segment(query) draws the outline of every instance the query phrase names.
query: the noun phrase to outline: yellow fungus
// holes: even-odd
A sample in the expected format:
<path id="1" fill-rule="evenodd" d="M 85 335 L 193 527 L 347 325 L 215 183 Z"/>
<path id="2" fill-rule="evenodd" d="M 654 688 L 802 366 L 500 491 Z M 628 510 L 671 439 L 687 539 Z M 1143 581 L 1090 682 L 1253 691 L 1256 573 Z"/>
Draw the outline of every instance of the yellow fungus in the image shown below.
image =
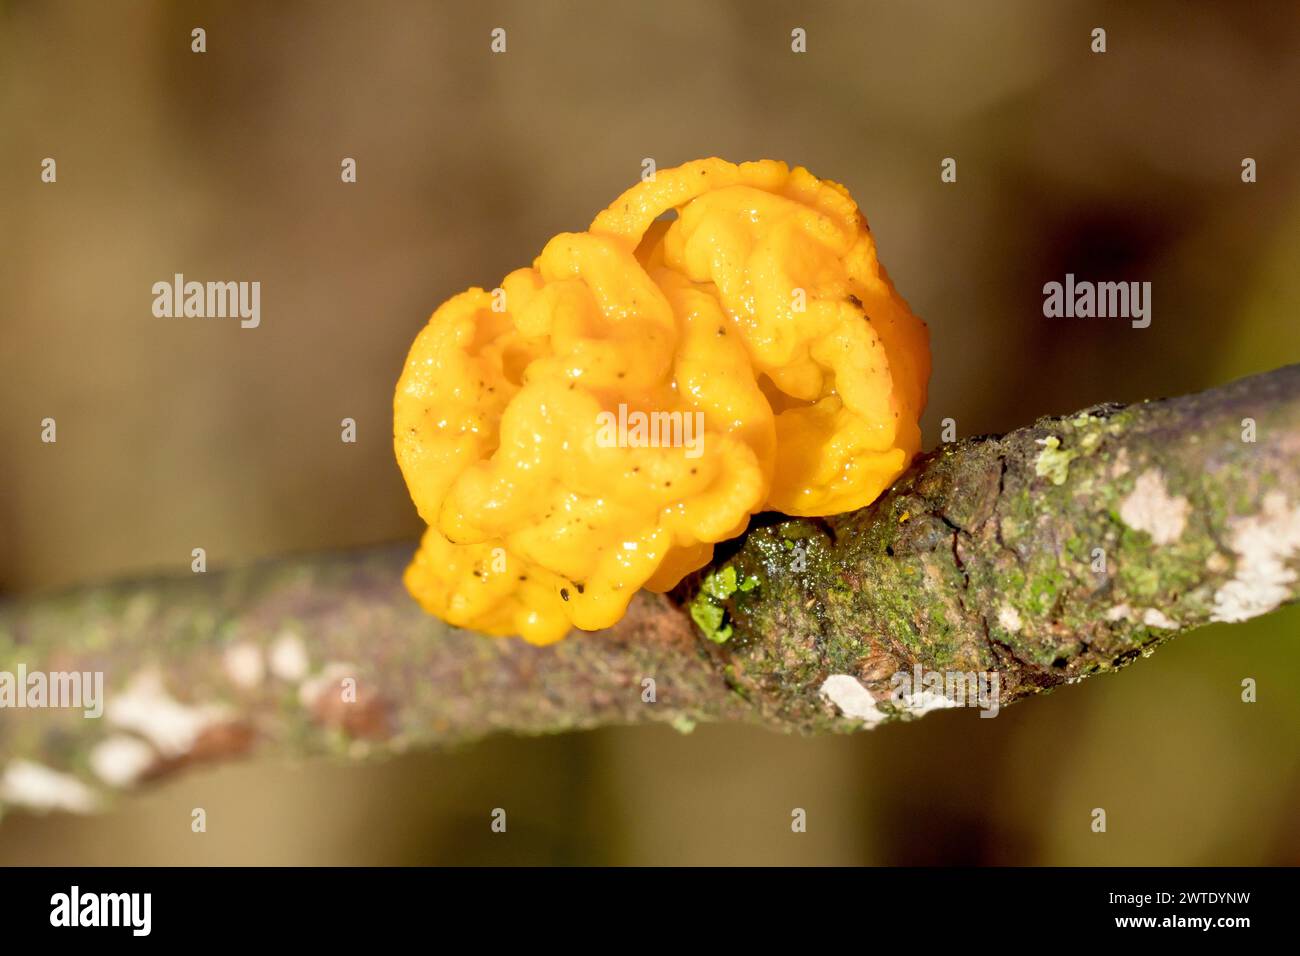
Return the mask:
<path id="1" fill-rule="evenodd" d="M 865 220 L 843 187 L 773 160 L 743 164 L 708 158 L 664 171 L 630 189 L 596 217 L 588 231 L 554 236 L 532 266 L 507 275 L 497 293 L 472 288 L 440 305 L 412 346 L 395 395 L 395 450 L 410 493 L 428 529 L 406 576 L 407 587 L 428 611 L 458 626 L 547 644 L 574 627 L 596 630 L 619 621 L 639 587 L 666 590 L 710 560 L 714 543 L 739 535 L 758 510 L 823 516 L 860 508 L 879 496 L 916 454 L 930 364 L 927 330 L 898 295 L 880 265 Z"/>

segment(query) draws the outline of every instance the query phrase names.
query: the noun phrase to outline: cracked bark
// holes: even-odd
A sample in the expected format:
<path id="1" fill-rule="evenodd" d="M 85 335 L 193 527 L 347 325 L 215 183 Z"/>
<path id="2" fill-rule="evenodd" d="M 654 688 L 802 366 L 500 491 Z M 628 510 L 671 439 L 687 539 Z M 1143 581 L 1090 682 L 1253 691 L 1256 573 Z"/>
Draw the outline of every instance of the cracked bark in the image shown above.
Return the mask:
<path id="1" fill-rule="evenodd" d="M 65 776 L 45 780 L 48 806 L 69 806 L 73 780 L 86 787 L 82 808 L 106 791 L 241 753 L 366 755 L 469 741 L 494 732 L 536 734 L 613 724 L 731 720 L 808 734 L 860 728 L 820 691 L 829 675 L 849 675 L 876 700 L 874 720 L 910 719 L 916 712 L 890 692 L 899 672 L 998 673 L 1001 705 L 1124 666 L 1176 634 L 1218 619 L 1242 619 L 1295 599 L 1300 526 L 1300 366 L 1292 366 L 1199 394 L 1130 406 L 1105 405 L 994 437 L 968 438 L 921 457 L 884 497 L 862 511 L 822 520 L 760 515 L 742 538 L 719 547 L 713 565 L 666 595 L 639 594 L 625 619 L 605 633 L 575 635 L 547 649 L 458 631 L 426 615 L 405 595 L 400 577 L 413 545 L 284 559 L 221 572 L 114 584 L 8 602 L 0 608 L 0 671 L 102 671 L 107 711 L 99 721 L 57 708 L 0 710 L 0 800 L 35 805 L 28 761 Z M 691 603 L 706 606 L 732 629 L 724 643 L 709 641 L 686 612 Z M 1256 441 L 1243 440 L 1245 419 L 1254 421 Z"/>

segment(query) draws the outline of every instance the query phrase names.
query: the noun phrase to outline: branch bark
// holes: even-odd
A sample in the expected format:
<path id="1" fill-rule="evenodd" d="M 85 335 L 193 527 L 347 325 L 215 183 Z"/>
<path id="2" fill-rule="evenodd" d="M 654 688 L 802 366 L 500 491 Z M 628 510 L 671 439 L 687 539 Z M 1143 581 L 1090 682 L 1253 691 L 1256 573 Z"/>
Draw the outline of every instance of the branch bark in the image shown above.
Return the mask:
<path id="1" fill-rule="evenodd" d="M 531 734 L 658 720 L 688 731 L 698 721 L 748 721 L 786 732 L 841 732 L 921 714 L 944 701 L 899 684 L 898 674 L 996 675 L 999 705 L 1121 667 L 1175 635 L 1214 620 L 1244 620 L 1297 598 L 1295 562 L 1300 545 L 1300 366 L 1291 366 L 1192 396 L 1128 406 L 1105 405 L 994 437 L 968 438 L 921 457 L 884 497 L 859 512 L 823 520 L 760 516 L 742 538 L 719 548 L 714 564 L 667 595 L 640 594 L 618 626 L 544 648 L 460 631 L 420 612 L 400 580 L 413 544 L 278 560 L 222 572 L 111 584 L 0 605 L 0 673 L 102 672 L 106 710 L 98 720 L 71 709 L 0 709 L 0 804 L 90 810 L 104 794 L 200 762 L 249 752 L 363 755 L 469 741 L 497 731 Z"/>

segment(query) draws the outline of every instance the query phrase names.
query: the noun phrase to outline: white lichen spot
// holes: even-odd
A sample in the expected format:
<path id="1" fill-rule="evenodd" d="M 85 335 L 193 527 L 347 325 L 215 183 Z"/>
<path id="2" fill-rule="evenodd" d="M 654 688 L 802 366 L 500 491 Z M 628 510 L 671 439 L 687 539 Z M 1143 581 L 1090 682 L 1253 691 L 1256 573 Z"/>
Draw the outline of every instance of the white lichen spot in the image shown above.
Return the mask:
<path id="1" fill-rule="evenodd" d="M 1121 519 L 1130 527 L 1148 533 L 1156 545 L 1168 545 L 1177 541 L 1182 535 L 1190 508 L 1188 500 L 1181 496 L 1173 496 L 1168 493 L 1163 476 L 1158 470 L 1150 469 L 1139 476 L 1132 491 L 1121 504 L 1119 512 Z"/>
<path id="2" fill-rule="evenodd" d="M 885 713 L 879 710 L 873 697 L 867 689 L 853 675 L 837 674 L 827 677 L 818 691 L 847 717 L 858 719 L 869 725 L 873 725 L 886 717 Z"/>
<path id="3" fill-rule="evenodd" d="M 1007 631 L 1013 633 L 1019 632 L 1022 626 L 1022 620 L 1016 608 L 1008 604 L 1004 604 L 999 610 L 998 619 L 1000 625 Z"/>
<path id="4" fill-rule="evenodd" d="M 160 672 L 149 670 L 137 674 L 125 690 L 109 698 L 105 716 L 112 726 L 135 733 L 150 742 L 165 757 L 178 757 L 188 753 L 201 733 L 228 718 L 226 709 L 216 705 L 192 706 L 181 703 L 167 693 Z"/>
<path id="5" fill-rule="evenodd" d="M 273 674 L 282 680 L 293 683 L 297 683 L 307 676 L 310 664 L 305 645 L 300 637 L 292 631 L 285 630 L 277 638 L 270 648 L 270 667 Z"/>
<path id="6" fill-rule="evenodd" d="M 1174 621 L 1157 609 L 1151 608 L 1144 611 L 1142 619 L 1144 625 L 1155 628 L 1170 630 L 1175 630 L 1179 627 L 1178 623 Z"/>
<path id="7" fill-rule="evenodd" d="M 1232 567 L 1232 563 L 1225 555 L 1220 552 L 1216 551 L 1208 557 L 1205 563 L 1206 569 L 1212 573 L 1219 574 L 1227 573 Z"/>
<path id="8" fill-rule="evenodd" d="M 923 690 L 914 693 L 901 696 L 898 701 L 900 706 L 915 716 L 922 716 L 931 711 L 961 706 L 959 703 L 942 694 L 927 690 Z"/>
<path id="9" fill-rule="evenodd" d="M 243 690 L 253 690 L 261 684 L 265 675 L 265 663 L 261 648 L 249 642 L 241 642 L 228 648 L 223 656 L 223 669 L 231 683 Z"/>
<path id="10" fill-rule="evenodd" d="M 1121 447 L 1114 460 L 1111 466 L 1110 473 L 1112 480 L 1122 477 L 1129 472 L 1130 467 L 1127 448 Z"/>
<path id="11" fill-rule="evenodd" d="M 96 745 L 92 750 L 89 757 L 90 767 L 97 777 L 112 787 L 121 788 L 132 786 L 156 764 L 158 759 L 156 751 L 147 743 L 135 737 L 117 734 Z"/>
<path id="12" fill-rule="evenodd" d="M 299 688 L 299 701 L 304 707 L 311 708 L 328 693 L 342 693 L 342 682 L 346 677 L 355 677 L 357 670 L 353 665 L 336 662 L 327 663 L 320 673 L 303 682 Z"/>
<path id="13" fill-rule="evenodd" d="M 1265 496 L 1260 514 L 1233 522 L 1231 545 L 1237 556 L 1235 577 L 1216 592 L 1211 621 L 1238 622 L 1272 611 L 1289 598 L 1297 578 L 1296 572 L 1287 567 L 1287 562 L 1300 548 L 1300 506 L 1290 507 L 1281 493 L 1274 491 Z"/>
<path id="14" fill-rule="evenodd" d="M 1111 623 L 1129 619 L 1131 615 L 1131 608 L 1126 604 L 1119 604 L 1108 609 L 1105 615 L 1106 619 Z"/>
<path id="15" fill-rule="evenodd" d="M 29 760 L 15 759 L 8 764 L 0 781 L 0 802 L 39 811 L 59 811 L 88 814 L 97 808 L 100 799 L 92 789 L 72 775 L 60 772 Z"/>

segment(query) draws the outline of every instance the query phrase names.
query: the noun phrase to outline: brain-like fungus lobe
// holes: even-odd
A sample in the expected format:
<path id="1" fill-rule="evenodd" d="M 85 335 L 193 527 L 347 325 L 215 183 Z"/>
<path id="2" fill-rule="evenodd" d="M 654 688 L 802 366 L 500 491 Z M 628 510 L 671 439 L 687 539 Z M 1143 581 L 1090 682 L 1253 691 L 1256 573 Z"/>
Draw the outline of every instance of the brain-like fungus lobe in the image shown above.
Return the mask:
<path id="1" fill-rule="evenodd" d="M 665 591 L 710 560 L 714 544 L 740 534 L 759 510 L 807 516 L 843 513 L 869 504 L 902 472 L 919 449 L 918 417 L 924 405 L 930 364 L 927 327 L 911 313 L 882 270 L 865 220 L 845 188 L 774 160 L 737 164 L 709 158 L 664 171 L 626 191 L 583 232 L 558 234 L 530 267 L 510 273 L 497 290 L 470 289 L 440 305 L 411 347 L 395 396 L 395 450 L 409 490 L 428 529 L 404 580 L 426 610 L 457 626 L 546 644 L 575 627 L 594 631 L 619 621 L 638 588 Z"/>

